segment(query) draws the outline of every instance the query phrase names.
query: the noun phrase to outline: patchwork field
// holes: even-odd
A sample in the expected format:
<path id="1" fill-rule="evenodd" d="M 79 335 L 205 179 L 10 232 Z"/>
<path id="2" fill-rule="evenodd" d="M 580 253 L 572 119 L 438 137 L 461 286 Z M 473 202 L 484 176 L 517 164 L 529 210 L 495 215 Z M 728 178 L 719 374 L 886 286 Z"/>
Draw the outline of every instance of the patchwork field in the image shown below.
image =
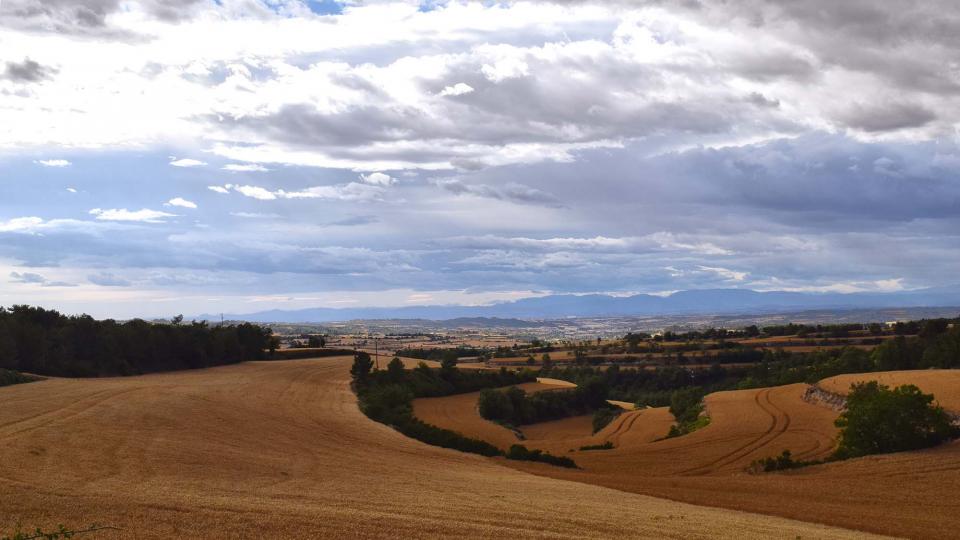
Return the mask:
<path id="1" fill-rule="evenodd" d="M 716 538 L 860 538 L 863 534 L 775 517 L 697 506 L 534 475 L 502 466 L 505 462 L 423 445 L 361 415 L 348 385 L 349 357 L 317 360 L 253 363 L 196 371 L 117 379 L 57 380 L 0 388 L 0 528 L 9 529 L 18 519 L 29 525 L 84 525 L 94 522 L 122 527 L 124 531 L 88 536 L 92 538 L 206 538 L 421 537 Z M 531 463 L 530 470 L 540 475 L 555 473 L 554 468 Z M 571 470 L 571 479 L 589 480 L 589 472 Z"/>
<path id="2" fill-rule="evenodd" d="M 721 392 L 709 395 L 705 401 L 712 420 L 709 426 L 683 437 L 662 440 L 673 420 L 666 407 L 626 412 L 602 431 L 592 436 L 590 417 L 584 416 L 520 427 L 527 440 L 519 441 L 510 431 L 478 417 L 475 401 L 443 398 L 434 401 L 428 422 L 444 425 L 445 418 L 458 418 L 457 427 L 466 434 L 479 437 L 489 426 L 502 431 L 491 442 L 503 448 L 516 443 L 572 457 L 583 469 L 577 471 L 506 461 L 509 466 L 547 476 L 596 484 L 623 490 L 695 503 L 771 514 L 908 537 L 954 538 L 954 526 L 960 503 L 943 495 L 960 489 L 960 443 L 955 442 L 931 450 L 865 458 L 810 467 L 783 473 L 749 474 L 746 470 L 753 460 L 773 456 L 788 448 L 798 460 L 820 460 L 832 452 L 837 434 L 833 423 L 838 413 L 801 400 L 807 385 L 798 384 L 767 389 Z M 616 445 L 614 450 L 571 451 L 586 445 L 601 444 L 607 440 Z M 952 388 L 960 388 L 960 378 Z"/>

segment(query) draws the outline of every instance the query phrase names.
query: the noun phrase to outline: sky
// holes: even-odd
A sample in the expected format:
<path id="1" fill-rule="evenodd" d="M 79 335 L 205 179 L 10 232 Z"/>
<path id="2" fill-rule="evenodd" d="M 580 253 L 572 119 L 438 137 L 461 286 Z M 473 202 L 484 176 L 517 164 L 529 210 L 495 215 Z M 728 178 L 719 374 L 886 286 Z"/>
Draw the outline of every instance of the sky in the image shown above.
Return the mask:
<path id="1" fill-rule="evenodd" d="M 0 0 L 0 305 L 27 303 L 106 318 L 306 308 L 490 303 L 546 294 L 599 292 L 620 295 L 712 288 L 824 292 L 891 291 L 956 284 L 960 258 L 960 9 L 953 0 L 676 0 L 515 2 L 228 0 Z"/>

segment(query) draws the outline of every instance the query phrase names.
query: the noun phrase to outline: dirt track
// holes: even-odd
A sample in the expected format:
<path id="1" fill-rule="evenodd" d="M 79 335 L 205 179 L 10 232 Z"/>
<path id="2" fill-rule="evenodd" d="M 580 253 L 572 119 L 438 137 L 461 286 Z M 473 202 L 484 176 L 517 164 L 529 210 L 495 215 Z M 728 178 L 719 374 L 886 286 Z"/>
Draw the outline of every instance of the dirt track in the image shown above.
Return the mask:
<path id="1" fill-rule="evenodd" d="M 651 537 L 664 538 L 859 537 L 855 533 L 771 517 L 694 506 L 526 474 L 500 465 L 507 462 L 426 446 L 362 416 L 348 387 L 348 358 L 246 364 L 199 371 L 120 379 L 57 380 L 0 388 L 0 505 L 4 529 L 20 519 L 30 525 L 106 523 L 123 527 L 123 533 L 94 535 L 88 538 L 190 538 L 433 537 Z M 530 470 L 541 473 L 555 468 L 531 463 Z"/>

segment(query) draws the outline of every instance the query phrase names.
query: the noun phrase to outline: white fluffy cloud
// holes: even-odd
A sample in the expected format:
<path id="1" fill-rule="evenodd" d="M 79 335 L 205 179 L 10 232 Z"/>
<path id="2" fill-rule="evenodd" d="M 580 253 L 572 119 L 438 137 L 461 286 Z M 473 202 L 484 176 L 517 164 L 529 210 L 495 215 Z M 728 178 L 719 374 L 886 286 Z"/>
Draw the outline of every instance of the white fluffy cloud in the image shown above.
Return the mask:
<path id="1" fill-rule="evenodd" d="M 453 85 L 444 87 L 439 94 L 441 96 L 459 96 L 467 94 L 473 92 L 474 88 L 469 85 L 465 83 L 460 82 Z"/>
<path id="2" fill-rule="evenodd" d="M 269 169 L 259 164 L 238 164 L 232 163 L 226 165 L 222 167 L 222 171 L 223 170 L 234 172 L 267 172 Z"/>
<path id="3" fill-rule="evenodd" d="M 190 158 L 183 158 L 181 159 L 175 159 L 170 161 L 171 166 L 187 168 L 205 166 L 206 163 L 202 161 Z"/>
<path id="4" fill-rule="evenodd" d="M 165 218 L 176 217 L 176 214 L 172 214 L 165 212 L 148 209 L 144 209 L 133 211 L 125 209 L 104 209 L 96 208 L 89 211 L 89 214 L 96 216 L 96 219 L 106 221 L 136 222 L 153 223 L 162 223 Z"/>
<path id="5" fill-rule="evenodd" d="M 365 175 L 361 175 L 360 179 L 363 183 L 379 186 L 388 186 L 394 184 L 397 180 L 390 176 L 381 172 L 375 172 Z"/>
<path id="6" fill-rule="evenodd" d="M 47 167 L 51 167 L 60 168 L 67 167 L 71 165 L 70 161 L 63 159 L 49 159 L 47 160 L 37 160 L 36 163 L 43 166 Z"/>
<path id="7" fill-rule="evenodd" d="M 191 209 L 195 209 L 198 207 L 196 203 L 193 202 L 180 197 L 175 198 L 171 199 L 164 205 L 186 208 Z"/>

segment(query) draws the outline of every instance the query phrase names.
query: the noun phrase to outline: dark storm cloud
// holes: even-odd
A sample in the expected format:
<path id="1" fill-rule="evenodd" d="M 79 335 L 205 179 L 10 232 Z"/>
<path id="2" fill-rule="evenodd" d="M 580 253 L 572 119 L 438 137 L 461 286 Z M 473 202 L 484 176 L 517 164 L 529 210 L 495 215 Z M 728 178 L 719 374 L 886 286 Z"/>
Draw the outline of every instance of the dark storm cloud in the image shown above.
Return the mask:
<path id="1" fill-rule="evenodd" d="M 906 128 L 913 128 L 925 126 L 937 118 L 936 113 L 918 104 L 902 103 L 892 103 L 867 106 L 855 105 L 848 111 L 839 116 L 840 120 L 850 127 L 869 132 L 880 132 L 893 131 Z"/>
<path id="2" fill-rule="evenodd" d="M 51 78 L 57 71 L 56 69 L 44 66 L 26 57 L 22 62 L 7 62 L 4 77 L 15 82 L 33 83 L 42 81 Z"/>
<path id="3" fill-rule="evenodd" d="M 0 27 L 36 32 L 46 32 L 104 37 L 127 38 L 134 37 L 127 32 L 111 28 L 108 22 L 109 16 L 119 11 L 122 7 L 120 0 L 4 0 L 0 5 Z M 168 22 L 177 22 L 189 17 L 192 8 L 205 0 L 150 0 L 139 3 L 147 13 L 160 20 Z"/>

